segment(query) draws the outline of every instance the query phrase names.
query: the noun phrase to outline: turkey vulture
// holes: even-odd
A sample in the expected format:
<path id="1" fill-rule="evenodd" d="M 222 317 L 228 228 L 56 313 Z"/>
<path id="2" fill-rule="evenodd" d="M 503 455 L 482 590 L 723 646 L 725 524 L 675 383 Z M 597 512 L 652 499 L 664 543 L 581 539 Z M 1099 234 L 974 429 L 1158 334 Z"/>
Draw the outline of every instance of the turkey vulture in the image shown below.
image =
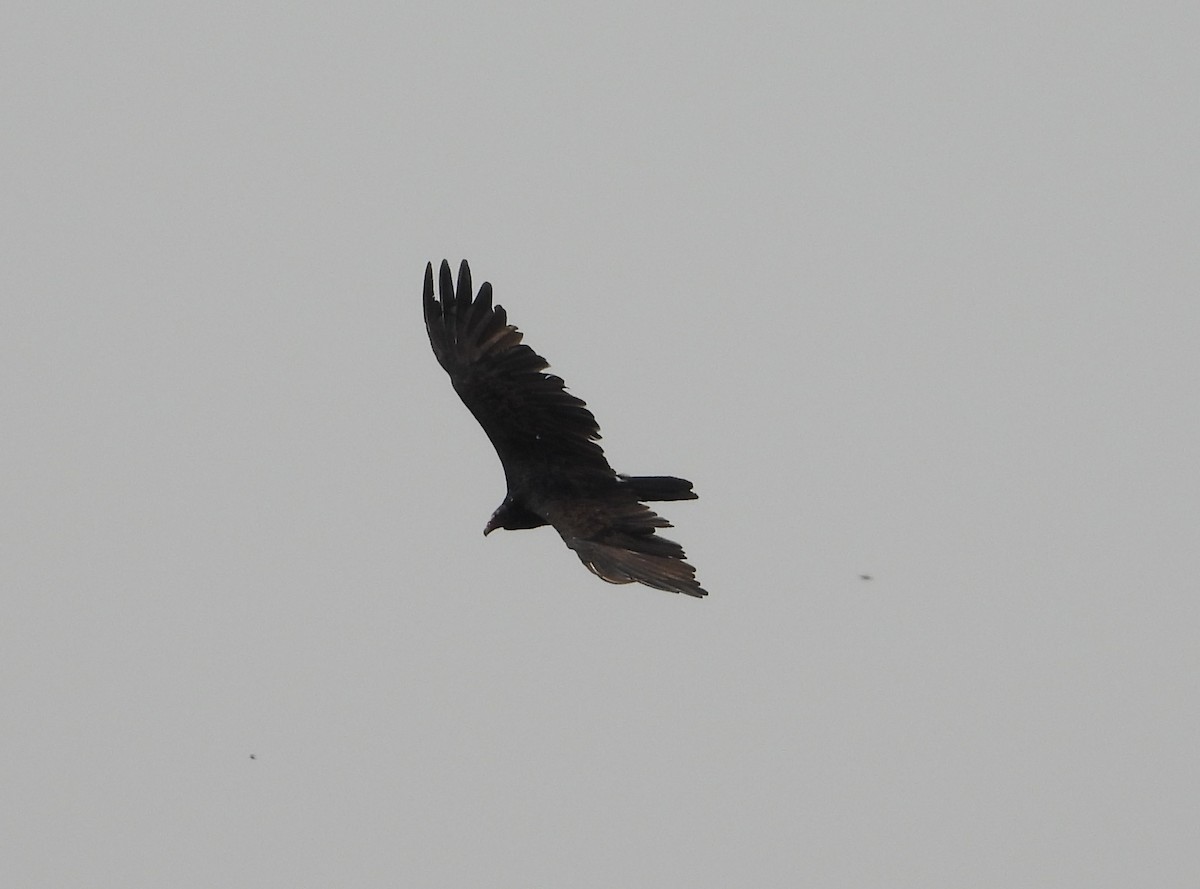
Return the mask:
<path id="1" fill-rule="evenodd" d="M 427 265 L 424 282 L 424 319 L 434 354 L 451 379 L 453 387 L 488 435 L 503 465 L 508 491 L 484 529 L 485 536 L 497 527 L 512 530 L 552 525 L 589 570 L 605 581 L 618 584 L 638 582 L 656 589 L 699 597 L 707 596 L 679 544 L 656 535 L 655 530 L 672 526 L 641 501 L 696 499 L 690 481 L 668 476 L 631 477 L 614 473 L 596 441 L 601 436 L 595 419 L 582 400 L 564 391 L 563 379 L 545 372 L 549 363 L 522 342 L 522 333 L 508 323 L 504 308 L 492 304 L 492 287 L 485 282 L 474 297 L 468 262 L 461 262 L 456 289 L 448 261 L 442 260 L 436 297 L 432 262 Z"/>

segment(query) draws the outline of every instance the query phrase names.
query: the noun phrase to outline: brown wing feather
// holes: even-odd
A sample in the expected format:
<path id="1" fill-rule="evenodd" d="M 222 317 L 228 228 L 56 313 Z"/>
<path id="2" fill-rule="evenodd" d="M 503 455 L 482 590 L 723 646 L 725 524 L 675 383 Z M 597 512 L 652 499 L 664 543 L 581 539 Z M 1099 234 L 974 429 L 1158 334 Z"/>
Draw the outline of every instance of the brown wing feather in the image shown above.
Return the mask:
<path id="1" fill-rule="evenodd" d="M 696 579 L 694 567 L 685 561 L 686 555 L 680 544 L 655 534 L 656 529 L 670 527 L 670 523 L 642 503 L 626 499 L 631 495 L 620 491 L 611 497 L 600 500 L 554 503 L 546 506 L 545 514 L 568 546 L 575 551 L 586 567 L 603 580 L 617 584 L 636 582 L 661 590 L 701 597 L 708 595 Z"/>
<path id="2" fill-rule="evenodd" d="M 450 377 L 455 390 L 483 428 L 496 449 L 511 484 L 515 476 L 527 474 L 532 466 L 569 466 L 583 473 L 614 474 L 596 441 L 600 436 L 597 422 L 582 400 L 566 392 L 561 378 L 545 372 L 548 362 L 522 342 L 522 333 L 509 323 L 502 307 L 492 305 L 492 286 L 483 283 L 477 296 L 473 296 L 470 271 L 466 260 L 461 265 L 456 289 L 448 262 L 443 261 L 439 270 L 438 293 L 435 297 L 432 263 L 427 265 L 424 288 L 424 313 L 429 338 L 436 357 Z"/>

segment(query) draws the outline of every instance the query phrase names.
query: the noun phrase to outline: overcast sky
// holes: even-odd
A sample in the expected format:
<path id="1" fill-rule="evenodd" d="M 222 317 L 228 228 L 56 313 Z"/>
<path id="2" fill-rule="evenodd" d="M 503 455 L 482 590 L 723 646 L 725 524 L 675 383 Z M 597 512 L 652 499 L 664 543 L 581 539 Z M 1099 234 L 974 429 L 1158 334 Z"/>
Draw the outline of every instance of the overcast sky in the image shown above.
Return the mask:
<path id="1" fill-rule="evenodd" d="M 13 3 L 1 16 L 0 583 L 0 882 L 13 887 L 847 887 L 1193 887 L 1200 884 L 1200 603 L 1200 174 L 1200 13 L 1194 3 L 473 3 Z M 598 581 L 550 530 L 480 534 L 505 491 L 498 459 L 430 353 L 419 308 L 424 264 L 466 257 L 531 343 L 595 412 L 617 470 L 691 478 L 701 499 L 662 506 L 711 596 L 702 600 Z"/>

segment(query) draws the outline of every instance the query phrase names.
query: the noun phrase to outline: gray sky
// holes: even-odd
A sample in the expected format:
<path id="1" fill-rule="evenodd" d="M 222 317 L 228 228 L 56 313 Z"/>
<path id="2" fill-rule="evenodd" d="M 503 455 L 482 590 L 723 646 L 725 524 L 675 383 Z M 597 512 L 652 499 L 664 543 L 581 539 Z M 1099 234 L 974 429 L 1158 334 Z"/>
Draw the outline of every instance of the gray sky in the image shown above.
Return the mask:
<path id="1" fill-rule="evenodd" d="M 0 621 L 0 877 L 19 887 L 830 887 L 1195 886 L 1200 879 L 1198 717 L 1200 215 L 1195 4 L 426 4 L 60 4 L 8 3 L 0 30 L 2 225 Z M 692 478 L 702 499 L 663 507 L 712 596 L 702 601 L 597 581 L 549 530 L 480 535 L 504 488 L 498 460 L 429 352 L 418 302 L 424 263 L 466 257 L 533 344 L 596 413 L 618 470 Z"/>

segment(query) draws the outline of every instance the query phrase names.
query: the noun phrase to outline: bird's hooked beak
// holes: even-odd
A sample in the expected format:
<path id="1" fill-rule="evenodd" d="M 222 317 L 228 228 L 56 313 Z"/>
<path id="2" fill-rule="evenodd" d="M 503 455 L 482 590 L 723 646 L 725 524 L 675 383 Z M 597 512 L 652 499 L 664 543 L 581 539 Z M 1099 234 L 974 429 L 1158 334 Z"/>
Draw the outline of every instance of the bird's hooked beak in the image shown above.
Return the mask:
<path id="1" fill-rule="evenodd" d="M 505 500 L 494 510 L 485 526 L 483 533 L 485 537 L 493 531 L 504 527 L 504 515 L 508 501 L 507 496 Z"/>

